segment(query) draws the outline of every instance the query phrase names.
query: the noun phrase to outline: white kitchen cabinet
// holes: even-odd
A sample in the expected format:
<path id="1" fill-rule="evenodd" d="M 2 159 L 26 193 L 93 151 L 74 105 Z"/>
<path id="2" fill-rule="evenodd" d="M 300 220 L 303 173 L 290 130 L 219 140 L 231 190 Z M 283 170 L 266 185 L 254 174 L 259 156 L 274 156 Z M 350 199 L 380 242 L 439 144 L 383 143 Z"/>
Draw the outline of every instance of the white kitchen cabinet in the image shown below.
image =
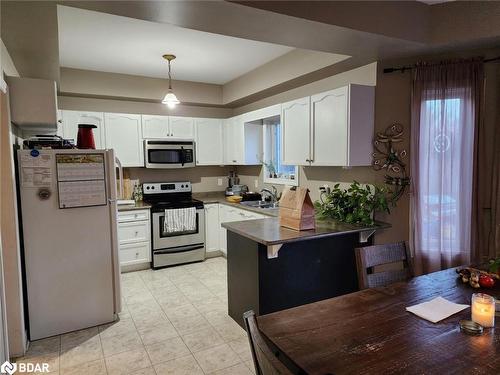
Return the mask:
<path id="1" fill-rule="evenodd" d="M 311 159 L 311 165 L 333 165 L 348 166 L 348 161 L 347 155 L 348 151 L 348 119 L 347 115 L 348 85 L 335 90 L 311 96 L 311 131 L 312 140 Z"/>
<path id="2" fill-rule="evenodd" d="M 142 115 L 142 136 L 146 139 L 167 139 L 171 138 L 180 139 L 194 139 L 194 119 L 190 117 L 177 117 L 171 116 L 149 115 Z"/>
<path id="3" fill-rule="evenodd" d="M 157 139 L 168 138 L 170 133 L 169 124 L 169 120 L 168 116 L 146 115 L 142 115 L 142 137 L 145 139 Z"/>
<path id="4" fill-rule="evenodd" d="M 205 245 L 207 253 L 218 251 L 220 250 L 219 241 L 219 231 L 220 227 L 219 220 L 219 203 L 214 203 L 212 204 L 205 204 L 204 208 L 205 212 Z"/>
<path id="5" fill-rule="evenodd" d="M 115 154 L 120 160 L 123 167 L 143 167 L 144 163 L 143 146 L 141 126 L 141 115 L 133 114 L 109 113 L 104 113 L 105 127 L 105 132 L 106 148 L 111 148 L 115 150 Z"/>
<path id="6" fill-rule="evenodd" d="M 93 130 L 95 145 L 97 149 L 101 149 L 105 148 L 104 114 L 100 112 L 80 111 L 66 110 L 62 110 L 61 115 L 62 125 L 59 126 L 58 134 L 67 139 L 73 139 L 76 145 L 78 129 L 78 124 L 90 124 L 98 127 Z"/>
<path id="7" fill-rule="evenodd" d="M 219 204 L 219 246 L 221 251 L 225 254 L 227 254 L 227 230 L 221 226 L 222 223 L 239 221 L 252 220 L 258 219 L 267 218 L 268 216 L 262 214 L 256 213 L 243 209 L 233 206 L 223 204 Z"/>
<path id="8" fill-rule="evenodd" d="M 282 109 L 282 118 L 283 130 L 282 134 L 283 154 L 282 163 L 311 166 L 366 166 L 371 165 L 372 143 L 374 128 L 374 110 L 375 90 L 374 86 L 367 86 L 351 84 L 350 85 L 283 104 Z"/>
<path id="9" fill-rule="evenodd" d="M 281 116 L 282 128 L 282 164 L 289 165 L 309 165 L 310 155 L 310 98 L 306 97 L 282 104 L 282 112 Z"/>
<path id="10" fill-rule="evenodd" d="M 263 130 L 263 126 L 259 124 L 249 123 L 244 123 L 242 116 L 238 116 L 224 120 L 224 164 L 229 165 L 256 165 L 261 164 L 263 149 L 262 138 Z"/>
<path id="11" fill-rule="evenodd" d="M 170 137 L 181 139 L 194 139 L 194 118 L 186 117 L 178 117 L 170 116 L 169 121 Z"/>
<path id="12" fill-rule="evenodd" d="M 220 119 L 204 119 L 200 118 L 195 120 L 196 132 L 196 165 L 220 165 L 224 164 L 223 141 L 223 121 Z"/>
<path id="13" fill-rule="evenodd" d="M 375 86 L 352 85 L 347 86 L 312 96 L 311 101 L 311 166 L 370 166 L 372 162 L 374 122 Z"/>
<path id="14" fill-rule="evenodd" d="M 119 259 L 122 272 L 143 268 L 148 268 L 151 261 L 151 243 L 150 238 L 151 234 L 150 221 L 150 211 L 146 209 L 141 210 L 118 211 L 118 225 Z"/>

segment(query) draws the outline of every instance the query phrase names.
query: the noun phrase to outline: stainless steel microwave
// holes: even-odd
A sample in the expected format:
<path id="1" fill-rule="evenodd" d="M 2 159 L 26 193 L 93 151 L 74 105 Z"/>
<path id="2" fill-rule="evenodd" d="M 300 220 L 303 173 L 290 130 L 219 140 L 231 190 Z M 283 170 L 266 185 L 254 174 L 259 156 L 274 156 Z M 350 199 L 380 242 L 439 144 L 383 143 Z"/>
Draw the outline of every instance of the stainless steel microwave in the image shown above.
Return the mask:
<path id="1" fill-rule="evenodd" d="M 165 169 L 176 168 L 182 168 L 195 167 L 195 142 L 190 140 L 182 141 L 178 140 L 172 141 L 154 139 L 144 140 L 145 164 L 145 168 L 161 168 Z"/>

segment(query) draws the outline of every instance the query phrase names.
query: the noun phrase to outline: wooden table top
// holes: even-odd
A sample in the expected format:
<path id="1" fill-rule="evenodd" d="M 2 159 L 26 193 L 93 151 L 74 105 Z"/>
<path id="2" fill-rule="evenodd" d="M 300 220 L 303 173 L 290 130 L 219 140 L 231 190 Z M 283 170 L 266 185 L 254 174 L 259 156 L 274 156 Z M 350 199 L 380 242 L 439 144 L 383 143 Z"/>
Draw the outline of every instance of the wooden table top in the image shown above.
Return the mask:
<path id="1" fill-rule="evenodd" d="M 463 319 L 470 319 L 470 308 L 435 324 L 407 312 L 404 308 L 441 296 L 455 303 L 470 304 L 473 292 L 483 292 L 500 298 L 500 286 L 493 289 L 474 289 L 459 280 L 454 268 L 414 278 L 409 283 L 397 283 L 385 288 L 370 289 L 258 317 L 259 328 L 272 343 L 306 374 L 460 374 L 464 373 L 479 374 L 500 374 L 500 328 L 488 329 L 480 336 L 471 336 L 461 332 L 457 322 Z M 495 324 L 500 324 L 498 316 Z"/>

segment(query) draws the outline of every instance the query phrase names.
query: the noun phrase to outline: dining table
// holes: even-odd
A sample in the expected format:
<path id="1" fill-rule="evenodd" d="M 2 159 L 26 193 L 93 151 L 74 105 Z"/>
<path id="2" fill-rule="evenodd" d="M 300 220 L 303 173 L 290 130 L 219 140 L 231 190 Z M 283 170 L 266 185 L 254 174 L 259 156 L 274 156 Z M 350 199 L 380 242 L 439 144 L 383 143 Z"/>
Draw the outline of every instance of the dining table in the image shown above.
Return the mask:
<path id="1" fill-rule="evenodd" d="M 475 289 L 458 277 L 457 271 L 453 268 L 413 278 L 406 282 L 401 282 L 382 287 L 368 289 L 264 315 L 257 317 L 259 329 L 277 356 L 296 374 L 500 374 L 500 328 L 485 328 L 482 335 L 471 335 L 460 330 L 459 321 L 472 319 L 470 307 L 434 324 L 407 311 L 407 307 L 434 299 L 439 296 L 455 303 L 471 305 L 471 294 L 481 292 L 500 299 L 500 279 L 492 289 Z M 500 319 L 497 315 L 495 323 L 500 324 Z"/>

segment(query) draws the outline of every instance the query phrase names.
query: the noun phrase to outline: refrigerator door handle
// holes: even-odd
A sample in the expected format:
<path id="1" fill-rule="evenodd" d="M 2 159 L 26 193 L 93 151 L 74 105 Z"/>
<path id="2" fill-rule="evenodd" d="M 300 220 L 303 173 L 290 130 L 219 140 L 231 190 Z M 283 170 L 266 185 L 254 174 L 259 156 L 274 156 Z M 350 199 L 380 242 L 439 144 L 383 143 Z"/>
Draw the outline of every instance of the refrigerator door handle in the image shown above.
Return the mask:
<path id="1" fill-rule="evenodd" d="M 115 156 L 115 164 L 118 169 L 119 188 L 120 189 L 119 194 L 119 198 L 124 199 L 123 194 L 123 171 L 122 164 L 118 157 Z"/>

